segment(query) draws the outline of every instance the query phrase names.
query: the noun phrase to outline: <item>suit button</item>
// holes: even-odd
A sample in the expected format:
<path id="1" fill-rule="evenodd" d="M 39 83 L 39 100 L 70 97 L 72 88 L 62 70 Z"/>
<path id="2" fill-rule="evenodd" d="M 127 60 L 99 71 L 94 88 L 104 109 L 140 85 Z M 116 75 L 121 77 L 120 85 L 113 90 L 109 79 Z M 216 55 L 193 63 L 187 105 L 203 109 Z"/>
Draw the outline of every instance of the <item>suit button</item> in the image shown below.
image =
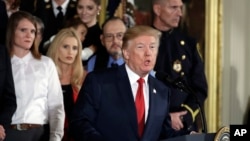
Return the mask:
<path id="1" fill-rule="evenodd" d="M 186 59 L 186 55 L 182 55 L 182 60 L 185 60 Z"/>
<path id="2" fill-rule="evenodd" d="M 181 72 L 181 76 L 184 76 L 185 73 L 183 72 Z"/>
<path id="3" fill-rule="evenodd" d="M 180 43 L 183 47 L 185 45 L 185 41 L 183 40 L 181 40 Z"/>

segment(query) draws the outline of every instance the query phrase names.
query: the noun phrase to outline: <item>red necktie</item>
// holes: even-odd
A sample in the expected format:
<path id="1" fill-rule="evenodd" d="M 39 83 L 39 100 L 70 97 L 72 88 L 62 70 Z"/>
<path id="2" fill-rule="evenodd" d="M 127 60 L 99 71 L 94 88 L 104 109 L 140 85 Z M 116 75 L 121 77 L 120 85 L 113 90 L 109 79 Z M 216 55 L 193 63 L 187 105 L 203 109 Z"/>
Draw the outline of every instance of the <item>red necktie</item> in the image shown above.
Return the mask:
<path id="1" fill-rule="evenodd" d="M 137 80 L 138 84 L 138 88 L 136 96 L 135 104 L 136 106 L 137 114 L 138 130 L 139 136 L 142 137 L 143 132 L 144 128 L 145 116 L 145 106 L 144 102 L 143 87 L 144 80 L 145 79 L 141 78 Z"/>

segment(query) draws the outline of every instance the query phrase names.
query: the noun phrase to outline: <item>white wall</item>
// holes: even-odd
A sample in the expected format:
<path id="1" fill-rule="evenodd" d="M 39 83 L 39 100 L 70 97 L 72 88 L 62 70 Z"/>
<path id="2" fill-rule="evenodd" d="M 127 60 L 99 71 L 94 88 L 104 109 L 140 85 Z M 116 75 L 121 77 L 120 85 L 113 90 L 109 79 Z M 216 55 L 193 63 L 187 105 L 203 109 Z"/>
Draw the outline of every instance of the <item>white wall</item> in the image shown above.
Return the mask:
<path id="1" fill-rule="evenodd" d="M 249 7 L 250 1 L 248 0 L 223 0 L 223 29 L 222 33 L 223 37 L 222 62 L 222 97 L 223 103 L 221 108 L 222 112 L 222 125 L 237 124 L 243 124 L 244 119 L 250 98 L 250 86 L 249 82 L 250 74 L 250 39 L 249 35 L 250 29 L 250 11 Z"/>

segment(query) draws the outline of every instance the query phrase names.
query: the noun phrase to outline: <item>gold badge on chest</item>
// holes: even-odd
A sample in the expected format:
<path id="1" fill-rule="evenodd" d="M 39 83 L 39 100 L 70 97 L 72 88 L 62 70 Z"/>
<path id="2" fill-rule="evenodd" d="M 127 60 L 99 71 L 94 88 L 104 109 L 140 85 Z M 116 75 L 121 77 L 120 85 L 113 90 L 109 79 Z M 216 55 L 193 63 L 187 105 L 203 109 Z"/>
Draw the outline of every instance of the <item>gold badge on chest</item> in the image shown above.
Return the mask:
<path id="1" fill-rule="evenodd" d="M 178 58 L 175 62 L 174 60 L 173 67 L 173 71 L 174 69 L 177 73 L 181 71 L 182 69 L 181 61 L 179 61 Z"/>

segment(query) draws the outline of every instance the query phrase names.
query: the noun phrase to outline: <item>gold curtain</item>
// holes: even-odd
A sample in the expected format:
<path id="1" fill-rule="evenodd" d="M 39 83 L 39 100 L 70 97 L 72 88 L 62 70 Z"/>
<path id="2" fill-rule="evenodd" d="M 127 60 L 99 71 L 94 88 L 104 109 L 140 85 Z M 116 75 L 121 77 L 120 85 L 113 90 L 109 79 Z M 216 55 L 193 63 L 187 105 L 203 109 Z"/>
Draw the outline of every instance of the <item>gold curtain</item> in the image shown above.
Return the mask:
<path id="1" fill-rule="evenodd" d="M 101 10 L 98 21 L 99 21 L 100 27 L 105 20 L 106 18 L 106 9 L 108 2 L 108 0 L 101 0 Z M 115 13 L 115 16 L 117 16 L 121 18 L 123 18 L 123 15 L 125 11 L 126 2 L 128 1 L 125 0 L 121 0 L 121 2 L 117 9 Z"/>
<path id="2" fill-rule="evenodd" d="M 106 9 L 108 0 L 101 0 L 101 9 L 98 21 L 99 21 L 99 22 L 100 27 L 105 20 L 106 18 Z"/>
<path id="3" fill-rule="evenodd" d="M 206 100 L 205 107 L 205 112 L 207 120 L 208 133 L 209 132 L 215 132 L 220 128 L 221 124 L 221 117 L 220 106 L 222 105 L 221 100 L 222 91 L 221 84 L 221 60 L 222 38 L 221 34 L 222 24 L 222 0 L 206 0 L 206 11 L 205 34 L 205 68 L 208 81 L 208 99 Z"/>

